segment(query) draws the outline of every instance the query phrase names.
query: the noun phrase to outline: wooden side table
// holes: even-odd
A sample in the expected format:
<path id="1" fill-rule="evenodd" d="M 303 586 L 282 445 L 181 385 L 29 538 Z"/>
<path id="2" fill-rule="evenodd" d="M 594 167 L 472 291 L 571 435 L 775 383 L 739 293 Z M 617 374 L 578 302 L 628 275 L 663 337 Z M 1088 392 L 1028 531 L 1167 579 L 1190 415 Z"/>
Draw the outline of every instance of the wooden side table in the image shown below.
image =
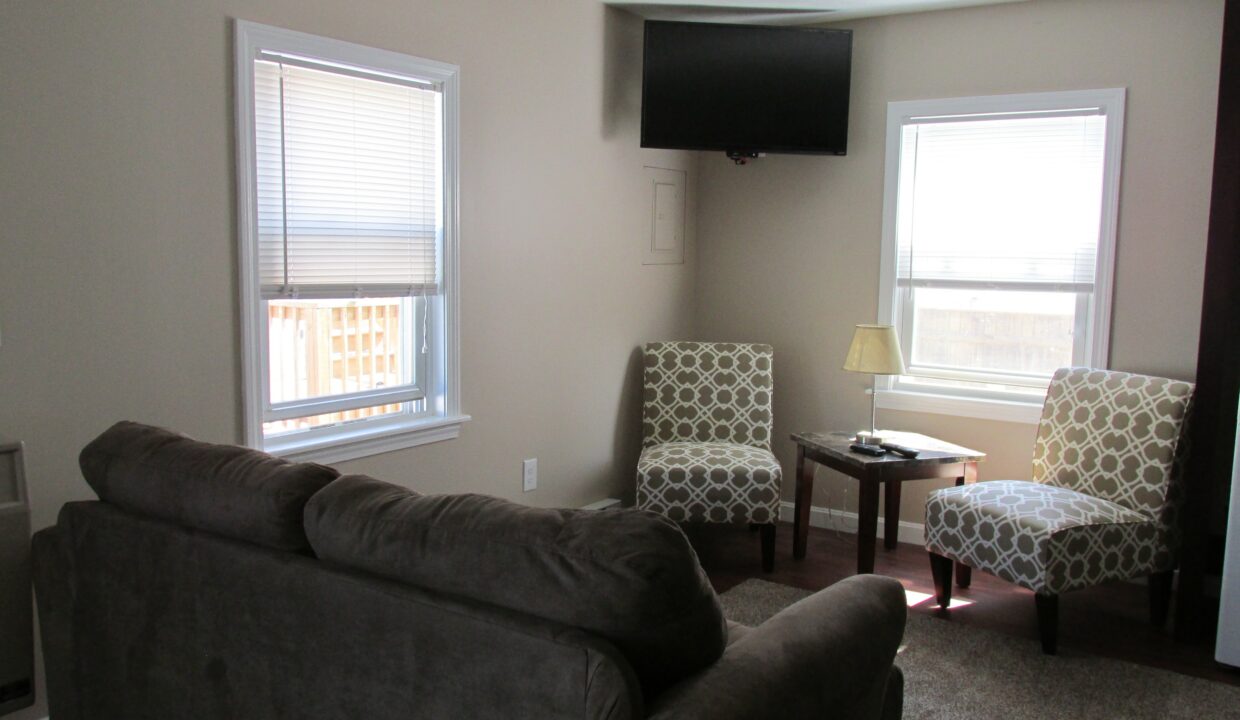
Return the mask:
<path id="1" fill-rule="evenodd" d="M 908 480 L 954 478 L 957 485 L 976 482 L 978 462 L 985 459 L 985 454 L 915 433 L 900 433 L 885 431 L 881 434 L 888 441 L 920 450 L 918 458 L 910 459 L 891 453 L 877 457 L 850 451 L 853 433 L 842 432 L 793 434 L 791 438 L 797 445 L 793 557 L 798 560 L 805 557 L 814 477 L 814 462 L 858 479 L 860 488 L 858 530 L 857 569 L 858 574 L 873 573 L 877 527 L 879 487 L 883 483 L 885 492 L 884 515 L 885 521 L 884 548 L 895 549 L 897 545 L 901 483 Z M 971 569 L 957 564 L 958 581 L 962 588 L 969 584 Z"/>

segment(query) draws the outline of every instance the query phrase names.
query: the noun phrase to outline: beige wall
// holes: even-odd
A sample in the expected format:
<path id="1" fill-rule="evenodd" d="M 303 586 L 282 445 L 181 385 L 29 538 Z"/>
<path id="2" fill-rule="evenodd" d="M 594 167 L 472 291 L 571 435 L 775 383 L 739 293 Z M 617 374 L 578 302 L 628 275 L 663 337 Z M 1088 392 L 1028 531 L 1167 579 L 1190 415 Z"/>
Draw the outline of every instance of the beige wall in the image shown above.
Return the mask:
<path id="1" fill-rule="evenodd" d="M 697 331 L 701 337 L 772 342 L 776 349 L 776 447 L 786 471 L 785 496 L 790 499 L 794 454 L 788 433 L 808 429 L 855 429 L 868 426 L 868 378 L 840 370 L 854 324 L 876 320 L 880 246 L 886 105 L 888 101 L 1126 86 L 1128 94 L 1111 350 L 1112 368 L 1190 378 L 1194 374 L 1210 184 L 1223 0 L 1036 0 L 1028 3 L 878 18 L 847 23 L 855 32 L 848 157 L 770 156 L 738 169 L 719 154 L 702 157 Z M 988 452 L 981 478 L 1028 478 L 1034 426 L 879 410 L 879 426 L 921 431 Z M 856 483 L 820 469 L 815 504 L 856 510 Z M 925 493 L 935 485 L 926 481 L 905 487 L 901 519 L 920 523 Z"/>
<path id="2" fill-rule="evenodd" d="M 159 423 L 213 441 L 240 441 L 231 34 L 230 18 L 239 17 L 461 65 L 461 250 L 463 410 L 473 416 L 459 439 L 341 465 L 429 491 L 481 491 L 543 505 L 584 503 L 619 493 L 629 479 L 617 457 L 635 463 L 638 426 L 634 349 L 644 340 L 686 335 L 691 331 L 693 260 L 678 266 L 641 266 L 642 237 L 648 226 L 642 164 L 689 169 L 693 156 L 638 148 L 641 24 L 634 16 L 578 0 L 539 3 L 258 0 L 99 3 L 20 0 L 0 9 L 3 252 L 0 261 L 0 433 L 26 440 L 35 527 L 49 525 L 62 502 L 91 496 L 76 468 L 77 449 L 117 418 Z M 539 490 L 520 493 L 520 460 L 539 456 Z"/>

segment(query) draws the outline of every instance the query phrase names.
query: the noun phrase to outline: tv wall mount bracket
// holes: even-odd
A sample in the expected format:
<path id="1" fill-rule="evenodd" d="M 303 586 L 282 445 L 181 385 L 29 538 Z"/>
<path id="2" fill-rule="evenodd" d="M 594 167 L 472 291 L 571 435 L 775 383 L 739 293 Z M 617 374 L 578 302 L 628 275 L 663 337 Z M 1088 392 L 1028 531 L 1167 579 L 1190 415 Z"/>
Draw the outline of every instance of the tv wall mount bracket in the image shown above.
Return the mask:
<path id="1" fill-rule="evenodd" d="M 737 165 L 746 165 L 750 159 L 755 159 L 764 156 L 766 153 L 761 153 L 749 151 L 729 150 L 725 154 Z"/>

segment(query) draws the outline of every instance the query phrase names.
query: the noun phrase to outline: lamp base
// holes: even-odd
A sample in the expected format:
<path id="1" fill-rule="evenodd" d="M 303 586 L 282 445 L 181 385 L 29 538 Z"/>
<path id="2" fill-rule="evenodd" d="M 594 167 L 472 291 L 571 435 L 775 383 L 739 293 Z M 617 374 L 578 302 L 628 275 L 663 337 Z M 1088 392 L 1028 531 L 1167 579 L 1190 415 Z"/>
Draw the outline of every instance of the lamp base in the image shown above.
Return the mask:
<path id="1" fill-rule="evenodd" d="M 857 442 L 864 445 L 870 445 L 877 446 L 884 442 L 884 438 L 873 432 L 867 431 L 858 431 L 854 439 Z"/>

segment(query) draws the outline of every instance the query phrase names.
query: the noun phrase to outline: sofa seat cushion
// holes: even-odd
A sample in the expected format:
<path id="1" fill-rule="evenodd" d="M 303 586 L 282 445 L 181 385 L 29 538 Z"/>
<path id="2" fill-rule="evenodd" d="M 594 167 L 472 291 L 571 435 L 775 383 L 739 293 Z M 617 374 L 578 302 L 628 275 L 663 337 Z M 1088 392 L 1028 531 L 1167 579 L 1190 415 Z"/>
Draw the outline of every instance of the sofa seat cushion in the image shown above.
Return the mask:
<path id="1" fill-rule="evenodd" d="M 1172 559 L 1158 523 L 1143 513 L 1107 500 L 1055 486 L 1025 481 L 991 481 L 933 491 L 926 501 L 926 546 L 929 551 L 982 570 L 1040 593 L 1052 594 L 1169 569 Z"/>
<path id="2" fill-rule="evenodd" d="M 84 448 L 78 458 L 85 480 L 102 500 L 132 512 L 280 550 L 303 551 L 309 547 L 303 528 L 303 508 L 309 498 L 339 475 L 333 468 L 307 463 L 293 463 L 252 449 L 201 442 L 161 428 L 125 421 L 116 423 Z"/>
<path id="3" fill-rule="evenodd" d="M 685 536 L 673 522 L 652 513 L 629 509 L 600 512 L 526 507 L 497 498 L 474 494 L 421 496 L 411 490 L 363 476 L 343 476 L 315 495 L 306 506 L 306 533 L 320 558 L 422 587 L 505 607 L 594 633 L 614 643 L 633 666 L 647 699 L 680 679 L 709 665 L 722 655 L 728 636 L 720 603 Z"/>
<path id="4" fill-rule="evenodd" d="M 637 506 L 666 516 L 677 522 L 742 523 L 772 523 L 778 520 L 781 467 L 773 454 L 764 448 L 732 443 L 704 442 L 670 442 L 644 448 L 637 464 Z"/>

